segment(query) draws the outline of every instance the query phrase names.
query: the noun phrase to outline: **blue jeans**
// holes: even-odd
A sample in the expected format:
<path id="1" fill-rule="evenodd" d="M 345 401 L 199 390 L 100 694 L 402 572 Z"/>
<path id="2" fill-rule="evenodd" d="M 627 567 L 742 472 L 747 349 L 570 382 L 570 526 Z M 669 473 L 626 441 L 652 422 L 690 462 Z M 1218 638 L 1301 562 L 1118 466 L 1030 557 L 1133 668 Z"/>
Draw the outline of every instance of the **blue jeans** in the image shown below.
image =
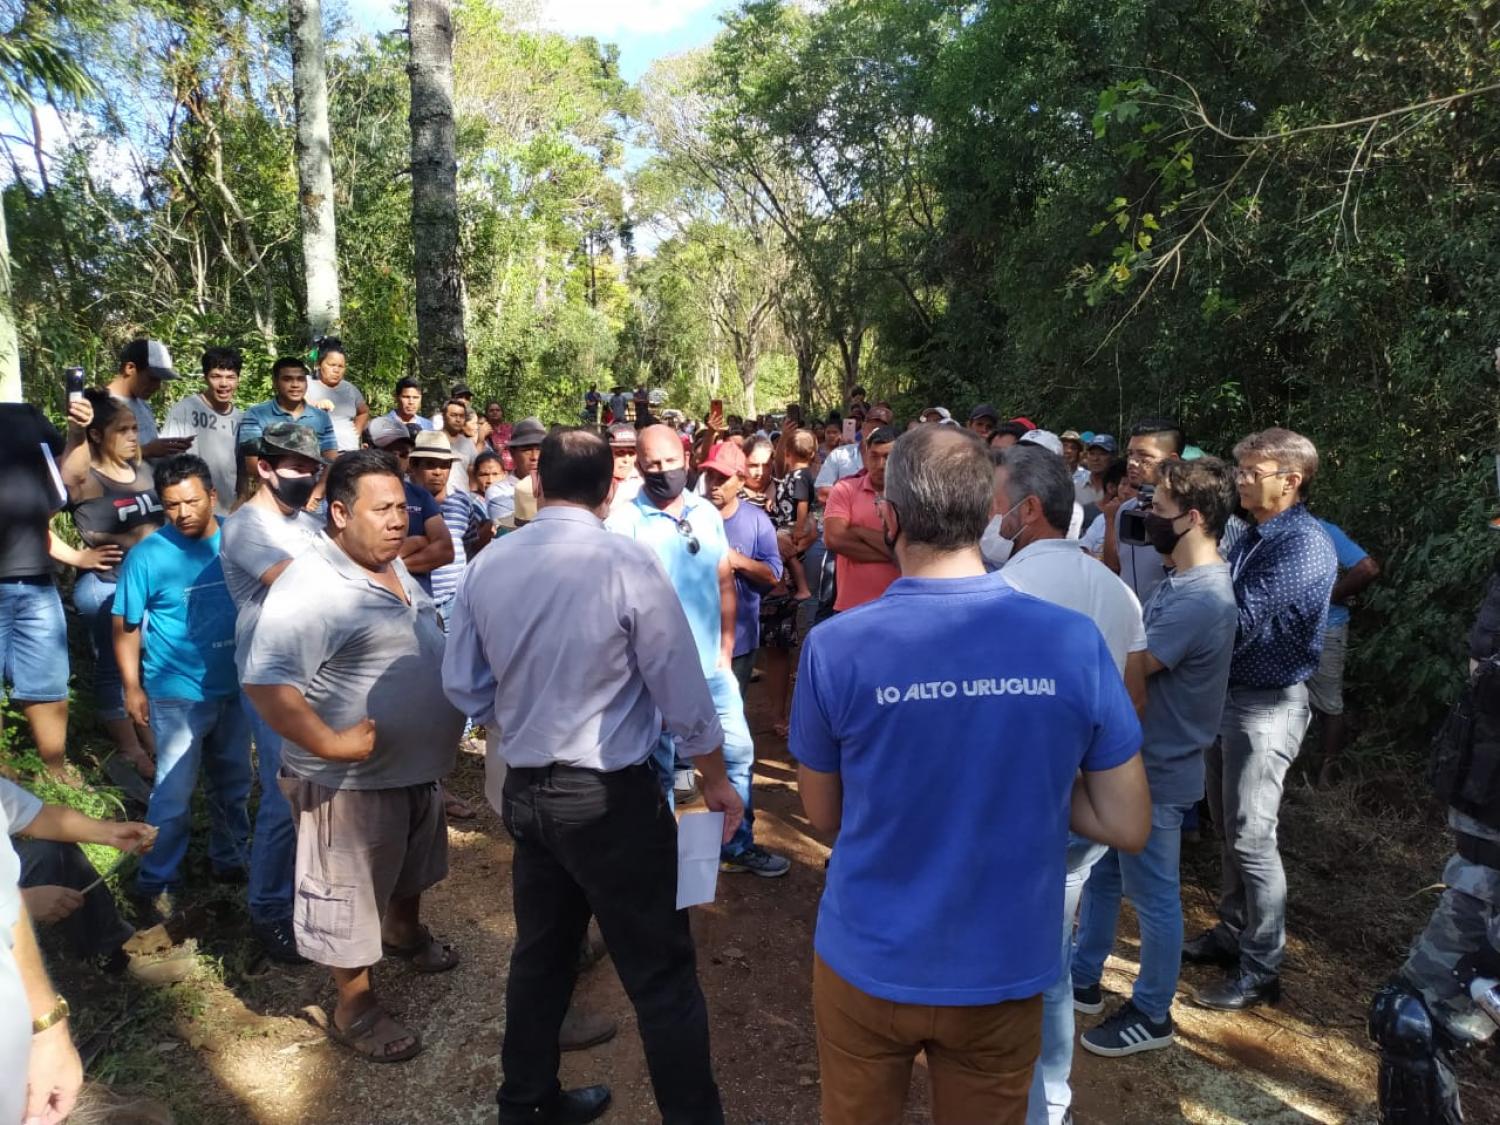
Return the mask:
<path id="1" fill-rule="evenodd" d="M 1277 841 L 1280 805 L 1286 773 L 1296 757 L 1311 717 L 1306 687 L 1300 684 L 1280 689 L 1229 688 L 1219 738 L 1205 754 L 1207 793 L 1217 830 L 1223 835 L 1222 885 L 1217 928 L 1227 947 L 1239 947 L 1242 967 L 1263 976 L 1276 976 L 1284 956 L 1286 884 Z"/>
<path id="2" fill-rule="evenodd" d="M 744 805 L 744 818 L 734 837 L 720 850 L 724 859 L 737 856 L 753 843 L 753 816 L 751 787 L 754 761 L 754 747 L 738 686 L 731 669 L 715 669 L 707 674 L 708 684 L 724 734 L 722 751 L 728 779 Z M 675 759 L 675 740 L 664 731 L 653 754 L 653 760 L 666 793 L 669 807 L 675 807 L 672 790 Z"/>
<path id="3" fill-rule="evenodd" d="M 1122 892 L 1135 905 L 1140 935 L 1139 970 L 1131 998 L 1135 1007 L 1153 1021 L 1163 1021 L 1169 1013 L 1179 977 L 1184 926 L 1181 903 L 1179 864 L 1182 822 L 1189 806 L 1152 805 L 1152 831 L 1144 850 L 1138 855 L 1122 854 L 1111 848 L 1094 868 L 1084 890 L 1072 970 L 1074 981 L 1085 986 L 1100 982 L 1104 964 L 1113 947 Z"/>
<path id="4" fill-rule="evenodd" d="M 11 685 L 13 699 L 25 703 L 55 702 L 68 699 L 69 663 L 66 622 L 60 596 L 54 584 L 50 579 L 43 581 L 0 581 L 0 677 Z"/>
<path id="5" fill-rule="evenodd" d="M 192 797 L 202 760 L 211 830 L 208 855 L 216 871 L 231 871 L 247 867 L 249 836 L 247 801 L 251 785 L 249 758 L 249 726 L 238 695 L 202 701 L 158 699 L 150 700 L 150 723 L 156 744 L 156 774 L 146 820 L 159 829 L 154 848 L 143 856 L 137 880 L 138 892 L 149 895 L 178 886 L 179 869 L 187 851 L 192 821 Z"/>
<path id="6" fill-rule="evenodd" d="M 1107 850 L 1104 846 L 1070 833 L 1067 857 L 1064 911 L 1061 930 L 1061 967 L 1059 979 L 1043 993 L 1043 1015 L 1041 1051 L 1034 1071 L 1025 1125 L 1060 1125 L 1071 1105 L 1070 1073 L 1074 1047 L 1074 1019 L 1071 964 L 1074 922 L 1083 890 L 1093 867 Z"/>
<path id="7" fill-rule="evenodd" d="M 280 769 L 282 740 L 259 716 L 248 696 L 242 696 L 242 707 L 247 717 L 256 752 L 260 792 L 255 822 L 248 883 L 248 908 L 253 923 L 269 923 L 291 920 L 293 912 L 294 874 L 296 843 L 295 829 L 289 804 L 277 781 Z"/>
<path id="8" fill-rule="evenodd" d="M 117 583 L 101 578 L 96 572 L 85 572 L 78 578 L 73 591 L 73 603 L 86 623 L 93 652 L 96 711 L 102 721 L 126 719 L 122 681 L 116 660 L 113 645 L 112 605 Z"/>

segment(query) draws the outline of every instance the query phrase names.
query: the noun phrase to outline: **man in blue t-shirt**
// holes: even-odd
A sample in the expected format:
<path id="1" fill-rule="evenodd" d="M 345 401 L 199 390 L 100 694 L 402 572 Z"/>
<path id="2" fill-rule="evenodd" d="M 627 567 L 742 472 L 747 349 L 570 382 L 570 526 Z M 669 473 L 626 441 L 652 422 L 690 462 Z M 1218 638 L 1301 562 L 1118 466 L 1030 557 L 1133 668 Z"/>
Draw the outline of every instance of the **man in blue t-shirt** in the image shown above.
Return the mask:
<path id="1" fill-rule="evenodd" d="M 122 566 L 113 608 L 114 646 L 122 676 L 127 713 L 138 724 L 150 724 L 156 744 L 156 772 L 146 820 L 160 831 L 154 848 L 142 858 L 136 886 L 138 906 L 148 918 L 169 915 L 190 835 L 192 796 L 201 759 L 206 778 L 211 828 L 209 857 L 215 879 L 243 883 L 248 866 L 249 836 L 247 800 L 251 785 L 249 724 L 241 700 L 235 662 L 236 609 L 225 582 L 220 557 L 221 538 L 211 471 L 202 458 L 182 453 L 156 465 L 153 478 L 169 524 L 134 547 Z M 142 632 L 145 636 L 144 687 L 141 680 Z"/>
<path id="2" fill-rule="evenodd" d="M 1022 1116 L 1040 1043 L 1042 993 L 1062 972 L 1057 929 L 1063 906 L 1064 862 L 1069 828 L 1103 844 L 1138 852 L 1150 835 L 1149 797 L 1134 709 L 1102 635 L 1087 617 L 1022 594 L 987 572 L 978 545 L 990 515 L 995 477 L 987 452 L 972 434 L 945 427 L 919 427 L 898 439 L 890 456 L 880 514 L 902 575 L 880 598 L 817 626 L 804 644 L 793 710 L 790 749 L 800 763 L 799 786 L 808 818 L 820 830 L 836 835 L 815 934 L 814 1001 L 821 1067 L 822 1121 L 835 1125 L 891 1120 L 900 1115 L 913 1057 L 925 1049 L 934 1096 L 953 1121 L 1014 1121 Z"/>
<path id="3" fill-rule="evenodd" d="M 747 462 L 737 442 L 728 441 L 716 445 L 701 468 L 707 482 L 708 497 L 723 519 L 736 591 L 736 614 L 732 668 L 742 699 L 749 684 L 760 640 L 760 615 L 762 595 L 782 579 L 783 567 L 774 527 L 763 509 L 740 500 Z"/>
<path id="4" fill-rule="evenodd" d="M 1321 718 L 1321 757 L 1318 784 L 1325 787 L 1333 782 L 1335 765 L 1342 749 L 1345 728 L 1343 690 L 1351 604 L 1354 598 L 1377 579 L 1380 573 L 1379 564 L 1341 528 L 1328 520 L 1319 518 L 1318 522 L 1332 540 L 1339 570 L 1330 598 L 1327 620 L 1323 633 L 1323 646 L 1318 669 L 1306 683 L 1309 707 Z"/>

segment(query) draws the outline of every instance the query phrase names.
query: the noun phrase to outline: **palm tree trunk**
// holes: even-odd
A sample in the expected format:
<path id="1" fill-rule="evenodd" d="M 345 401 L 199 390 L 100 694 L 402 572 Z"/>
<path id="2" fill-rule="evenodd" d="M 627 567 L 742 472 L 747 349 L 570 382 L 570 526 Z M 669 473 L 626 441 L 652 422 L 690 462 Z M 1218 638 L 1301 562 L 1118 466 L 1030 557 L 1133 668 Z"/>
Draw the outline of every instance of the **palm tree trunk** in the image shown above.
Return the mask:
<path id="1" fill-rule="evenodd" d="M 464 319 L 465 294 L 458 253 L 459 231 L 456 143 L 453 103 L 452 31 L 451 4 L 446 0 L 409 0 L 409 13 L 411 105 L 412 225 L 418 344 L 418 370 L 431 391 L 446 391 L 446 384 L 464 379 L 468 367 Z"/>
<path id="2" fill-rule="evenodd" d="M 320 0 L 289 0 L 296 131 L 296 150 L 308 324 L 314 336 L 333 332 L 340 318 L 340 304 L 327 88 Z"/>

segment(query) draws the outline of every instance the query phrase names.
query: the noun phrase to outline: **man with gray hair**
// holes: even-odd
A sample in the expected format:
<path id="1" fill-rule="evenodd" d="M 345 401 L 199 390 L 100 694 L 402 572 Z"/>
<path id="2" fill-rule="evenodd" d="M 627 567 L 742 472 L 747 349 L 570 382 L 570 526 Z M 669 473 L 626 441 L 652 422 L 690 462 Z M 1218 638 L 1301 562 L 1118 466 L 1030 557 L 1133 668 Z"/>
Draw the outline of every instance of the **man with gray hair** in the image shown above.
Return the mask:
<path id="1" fill-rule="evenodd" d="M 1061 456 L 1044 445 L 1024 440 L 1016 445 L 994 451 L 994 506 L 1000 542 L 1010 549 L 1001 579 L 1020 591 L 1086 615 L 1099 630 L 1138 715 L 1145 705 L 1147 641 L 1140 604 L 1128 586 L 1113 572 L 1064 535 L 1075 505 L 1073 484 Z M 1044 993 L 1041 1053 L 1032 1086 L 1027 1117 L 1029 1125 L 1064 1121 L 1071 1105 L 1070 1074 L 1074 1041 L 1073 994 L 1070 967 L 1074 922 L 1085 883 L 1093 867 L 1107 851 L 1101 843 L 1077 834 L 1068 839 L 1061 935 L 1062 970 Z"/>
<path id="2" fill-rule="evenodd" d="M 1284 956 L 1286 881 L 1277 846 L 1279 807 L 1286 773 L 1297 754 L 1311 716 L 1305 682 L 1319 666 L 1323 632 L 1338 561 L 1331 539 L 1304 505 L 1319 462 L 1313 442 L 1289 429 L 1273 428 L 1248 436 L 1235 447 L 1237 495 L 1252 524 L 1227 552 L 1238 612 L 1238 625 L 1219 740 L 1207 751 L 1206 788 L 1215 824 L 1224 839 L 1218 925 L 1184 945 L 1184 961 L 1224 966 L 1230 973 L 1224 982 L 1198 991 L 1197 1003 L 1220 1010 L 1242 1010 L 1279 999 L 1279 969 Z"/>
<path id="3" fill-rule="evenodd" d="M 1149 836 L 1149 802 L 1135 714 L 1099 630 L 1082 615 L 1018 593 L 984 566 L 978 543 L 993 503 L 993 470 L 983 445 L 970 432 L 922 425 L 895 440 L 878 510 L 901 573 L 877 601 L 852 608 L 813 629 L 803 647 L 789 745 L 800 764 L 799 789 L 810 823 L 836 838 L 815 932 L 814 1002 L 821 1074 L 821 1120 L 828 1125 L 861 1125 L 900 1117 L 915 1054 L 925 1050 L 938 1120 L 1015 1122 L 1023 1112 L 1041 1037 L 1041 994 L 1059 976 L 1065 854 L 1069 827 L 1099 841 L 1137 852 Z M 1025 645 L 996 644 L 996 635 L 1028 638 Z M 965 780 L 957 795 L 950 782 L 957 770 Z"/>

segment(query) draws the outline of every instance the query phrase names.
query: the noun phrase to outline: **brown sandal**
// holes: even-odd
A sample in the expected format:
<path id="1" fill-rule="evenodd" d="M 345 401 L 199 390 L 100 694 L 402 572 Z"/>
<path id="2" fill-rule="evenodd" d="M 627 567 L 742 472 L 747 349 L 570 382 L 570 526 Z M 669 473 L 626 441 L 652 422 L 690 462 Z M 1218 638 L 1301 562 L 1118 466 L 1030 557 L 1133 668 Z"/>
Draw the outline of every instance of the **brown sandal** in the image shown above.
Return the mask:
<path id="1" fill-rule="evenodd" d="M 425 925 L 421 927 L 421 936 L 418 942 L 408 947 L 399 947 L 383 941 L 382 946 L 384 954 L 408 960 L 417 971 L 425 973 L 439 973 L 454 969 L 460 962 L 460 956 L 451 945 L 434 937 Z"/>
<path id="2" fill-rule="evenodd" d="M 377 1005 L 369 1009 L 355 1020 L 347 1029 L 338 1029 L 333 1015 L 329 1017 L 327 1032 L 330 1039 L 372 1062 L 379 1063 L 395 1063 L 411 1059 L 422 1051 L 421 1037 L 398 1022 L 387 1012 Z M 407 1047 L 393 1053 L 386 1051 L 390 1045 L 403 1039 L 412 1040 Z M 380 1034 L 381 1027 L 388 1029 L 386 1034 Z"/>

